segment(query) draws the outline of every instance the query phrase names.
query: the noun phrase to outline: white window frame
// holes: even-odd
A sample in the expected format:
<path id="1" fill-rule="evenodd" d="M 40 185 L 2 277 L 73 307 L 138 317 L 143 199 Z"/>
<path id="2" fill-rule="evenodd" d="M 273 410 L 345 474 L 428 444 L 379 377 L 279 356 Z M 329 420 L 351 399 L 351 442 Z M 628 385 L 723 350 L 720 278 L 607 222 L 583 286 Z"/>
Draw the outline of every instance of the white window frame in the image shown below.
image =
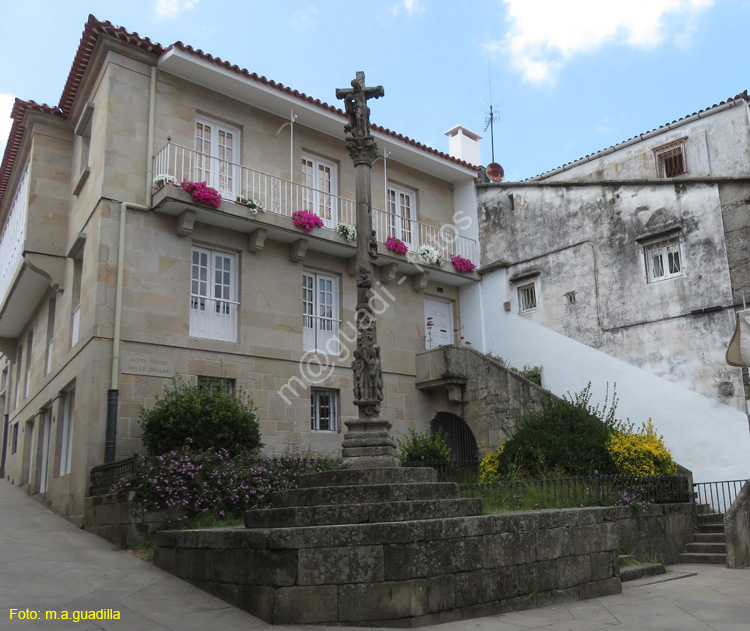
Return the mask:
<path id="1" fill-rule="evenodd" d="M 321 433 L 339 433 L 338 408 L 339 390 L 311 388 L 311 431 Z M 327 420 L 328 427 L 321 428 L 324 419 Z M 328 413 L 327 416 L 323 413 L 327 409 Z"/>
<path id="2" fill-rule="evenodd" d="M 296 210 L 307 210 L 319 216 L 323 219 L 325 227 L 335 230 L 338 224 L 338 190 L 337 167 L 335 162 L 311 154 L 303 153 L 301 159 L 301 171 L 304 188 L 302 190 L 302 207 Z"/>
<path id="3" fill-rule="evenodd" d="M 72 449 L 73 443 L 72 438 L 75 419 L 75 400 L 76 390 L 73 388 L 63 394 L 66 396 L 63 404 L 63 420 L 60 447 L 60 459 L 59 476 L 70 475 L 72 467 Z"/>
<path id="4" fill-rule="evenodd" d="M 518 314 L 532 313 L 539 310 L 539 295 L 537 281 L 535 280 L 518 285 L 517 289 L 518 303 Z M 533 297 L 533 301 L 529 299 Z"/>
<path id="5" fill-rule="evenodd" d="M 238 284 L 238 254 L 201 247 L 193 246 L 191 251 L 190 310 L 189 336 L 195 337 L 233 342 L 237 341 L 239 304 L 237 300 Z M 205 269 L 205 274 L 200 273 Z"/>
<path id="6" fill-rule="evenodd" d="M 660 178 L 672 178 L 687 174 L 688 170 L 685 147 L 685 138 L 654 149 L 654 156 L 656 164 L 657 176 Z M 680 173 L 676 173 L 672 175 L 667 174 L 666 162 L 676 156 L 679 155 L 681 160 L 683 169 Z"/>
<path id="7" fill-rule="evenodd" d="M 207 185 L 219 191 L 222 197 L 234 201 L 240 191 L 240 159 L 241 133 L 239 128 L 204 117 L 196 117 L 194 132 L 194 141 L 197 154 L 194 170 L 195 181 L 205 181 Z M 226 141 L 230 136 L 232 141 L 231 145 Z"/>
<path id="8" fill-rule="evenodd" d="M 647 282 L 652 283 L 670 279 L 683 275 L 684 265 L 681 249 L 681 244 L 678 236 L 643 245 L 646 270 Z"/>
<path id="9" fill-rule="evenodd" d="M 410 250 L 415 251 L 418 246 L 417 222 L 416 191 L 389 183 L 387 191 L 387 203 L 388 217 L 387 236 L 393 236 L 404 242 Z"/>
<path id="10" fill-rule="evenodd" d="M 303 350 L 336 356 L 340 355 L 339 327 L 340 321 L 339 280 L 337 276 L 308 270 L 303 270 Z"/>

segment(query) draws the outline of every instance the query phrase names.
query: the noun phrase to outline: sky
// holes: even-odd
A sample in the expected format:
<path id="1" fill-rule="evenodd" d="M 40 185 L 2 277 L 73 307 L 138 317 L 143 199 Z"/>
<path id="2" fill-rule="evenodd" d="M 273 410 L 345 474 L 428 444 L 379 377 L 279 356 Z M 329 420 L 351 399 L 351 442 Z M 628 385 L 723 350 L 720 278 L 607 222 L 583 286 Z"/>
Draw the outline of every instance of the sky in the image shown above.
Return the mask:
<path id="1" fill-rule="evenodd" d="M 460 124 L 482 135 L 482 164 L 493 161 L 489 129 L 485 130 L 490 104 L 494 112 L 494 155 L 510 181 L 532 177 L 732 97 L 750 87 L 747 34 L 750 23 L 750 0 L 372 0 L 360 3 L 332 1 L 287 0 L 280 2 L 249 0 L 114 0 L 51 2 L 47 0 L 1 1 L 3 19 L 0 23 L 0 145 L 4 146 L 10 124 L 9 114 L 14 97 L 57 105 L 89 13 L 168 47 L 177 40 L 334 105 L 336 88 L 348 86 L 356 71 L 364 70 L 368 85 L 384 85 L 385 97 L 371 103 L 372 121 L 447 153 L 446 130 Z"/>

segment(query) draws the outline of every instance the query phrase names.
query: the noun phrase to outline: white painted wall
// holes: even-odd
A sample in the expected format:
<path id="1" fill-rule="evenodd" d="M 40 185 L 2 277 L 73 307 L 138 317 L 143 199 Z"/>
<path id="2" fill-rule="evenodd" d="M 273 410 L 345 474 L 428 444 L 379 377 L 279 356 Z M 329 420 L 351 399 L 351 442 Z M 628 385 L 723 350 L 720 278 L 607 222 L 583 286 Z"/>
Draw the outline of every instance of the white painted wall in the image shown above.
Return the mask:
<path id="1" fill-rule="evenodd" d="M 512 366 L 521 367 L 525 364 L 543 366 L 543 386 L 558 395 L 581 391 L 590 380 L 592 384 L 592 404 L 603 403 L 607 384 L 616 384 L 618 400 L 617 417 L 630 419 L 638 425 L 650 417 L 672 453 L 675 460 L 692 471 L 696 482 L 743 479 L 750 477 L 750 434 L 747 415 L 575 341 L 503 309 L 507 286 L 505 269 L 500 269 L 485 275 L 481 285 L 461 291 L 461 317 L 464 335 L 481 351 L 489 351 L 506 359 Z"/>

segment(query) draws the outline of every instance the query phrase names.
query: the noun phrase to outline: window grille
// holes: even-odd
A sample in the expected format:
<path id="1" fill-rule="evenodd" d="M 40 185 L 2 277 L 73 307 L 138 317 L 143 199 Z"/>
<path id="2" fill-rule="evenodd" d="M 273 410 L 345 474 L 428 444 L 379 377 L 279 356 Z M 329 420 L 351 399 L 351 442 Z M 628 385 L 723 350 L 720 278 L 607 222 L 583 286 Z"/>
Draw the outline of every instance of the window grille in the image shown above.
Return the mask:
<path id="1" fill-rule="evenodd" d="M 654 152 L 657 164 L 657 176 L 663 178 L 669 178 L 679 176 L 687 173 L 684 140 L 655 149 Z"/>
<path id="2" fill-rule="evenodd" d="M 537 309 L 537 300 L 535 287 L 535 283 L 530 283 L 518 287 L 519 309 L 519 313 L 529 312 Z"/>
<path id="3" fill-rule="evenodd" d="M 338 432 L 338 418 L 337 414 L 338 392 L 333 390 L 311 389 L 311 430 L 321 432 Z"/>

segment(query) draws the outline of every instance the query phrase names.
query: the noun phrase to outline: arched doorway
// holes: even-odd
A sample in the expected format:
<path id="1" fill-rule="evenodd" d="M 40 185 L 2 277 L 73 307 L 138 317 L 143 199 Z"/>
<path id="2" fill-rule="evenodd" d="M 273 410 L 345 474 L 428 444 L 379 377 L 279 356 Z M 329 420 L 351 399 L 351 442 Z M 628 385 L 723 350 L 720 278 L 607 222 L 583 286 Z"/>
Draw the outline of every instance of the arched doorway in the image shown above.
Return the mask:
<path id="1" fill-rule="evenodd" d="M 452 413 L 446 412 L 438 412 L 431 422 L 431 431 L 436 432 L 442 430 L 443 435 L 448 445 L 452 450 L 455 460 L 459 462 L 474 463 L 479 461 L 479 452 L 476 439 L 471 429 L 462 418 Z"/>

